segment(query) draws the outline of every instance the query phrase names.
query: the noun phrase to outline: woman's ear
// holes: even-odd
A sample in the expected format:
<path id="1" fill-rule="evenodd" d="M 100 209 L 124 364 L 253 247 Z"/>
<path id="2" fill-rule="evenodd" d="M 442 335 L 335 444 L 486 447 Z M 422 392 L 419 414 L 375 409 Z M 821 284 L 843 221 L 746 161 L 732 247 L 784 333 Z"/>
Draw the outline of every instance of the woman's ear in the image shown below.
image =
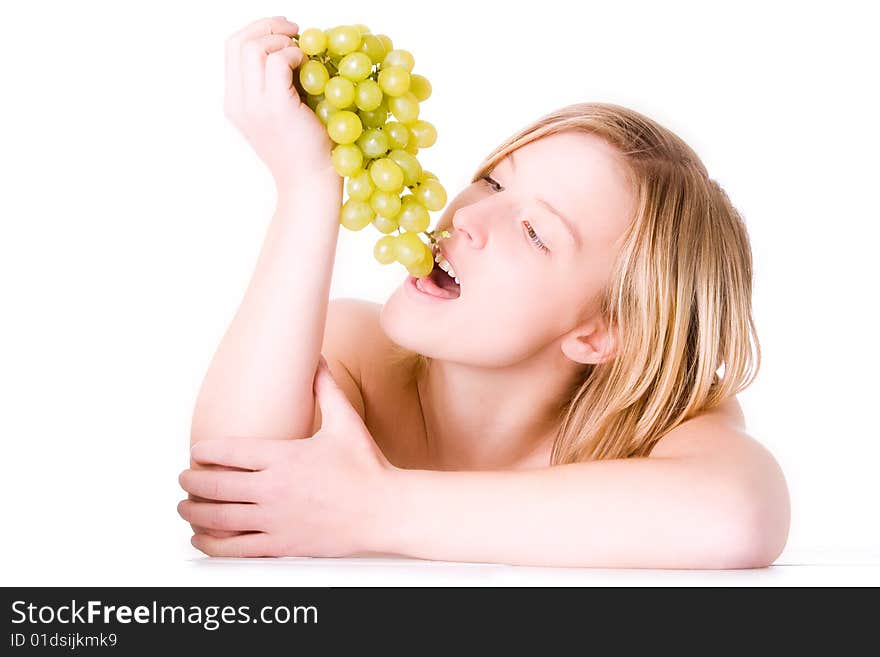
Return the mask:
<path id="1" fill-rule="evenodd" d="M 584 364 L 597 364 L 605 361 L 614 356 L 616 344 L 603 319 L 594 319 L 579 326 L 567 334 L 561 342 L 561 348 L 563 352 L 570 360 Z"/>

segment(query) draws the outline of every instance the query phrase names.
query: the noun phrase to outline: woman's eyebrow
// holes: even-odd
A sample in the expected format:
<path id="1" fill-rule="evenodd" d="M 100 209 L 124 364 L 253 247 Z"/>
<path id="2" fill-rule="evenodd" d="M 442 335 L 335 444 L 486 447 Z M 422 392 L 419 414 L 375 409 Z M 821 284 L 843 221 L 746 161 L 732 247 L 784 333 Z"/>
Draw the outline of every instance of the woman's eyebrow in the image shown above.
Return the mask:
<path id="1" fill-rule="evenodd" d="M 547 201 L 540 198 L 535 199 L 559 219 L 579 249 L 583 249 L 583 242 L 578 232 L 574 227 L 573 222 L 567 217 L 556 209 Z M 507 157 L 513 172 L 516 167 L 514 160 L 514 153 L 510 152 Z"/>
<path id="2" fill-rule="evenodd" d="M 560 220 L 575 243 L 578 249 L 582 249 L 583 245 L 580 236 L 574 228 L 571 221 L 557 210 L 548 202 L 539 198 L 535 199 L 544 206 L 555 216 Z"/>

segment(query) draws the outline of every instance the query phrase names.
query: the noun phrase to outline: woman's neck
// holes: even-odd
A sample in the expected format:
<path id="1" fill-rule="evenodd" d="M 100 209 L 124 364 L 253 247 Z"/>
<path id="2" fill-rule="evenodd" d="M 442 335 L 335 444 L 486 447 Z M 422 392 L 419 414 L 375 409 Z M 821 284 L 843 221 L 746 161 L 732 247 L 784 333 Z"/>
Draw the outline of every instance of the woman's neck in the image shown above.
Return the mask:
<path id="1" fill-rule="evenodd" d="M 548 466 L 550 449 L 559 426 L 561 410 L 581 367 L 566 358 L 557 348 L 507 368 L 481 368 L 447 361 L 431 360 L 425 370 L 416 377 L 416 387 L 424 429 L 426 459 L 438 470 L 469 470 L 514 469 L 546 459 Z"/>

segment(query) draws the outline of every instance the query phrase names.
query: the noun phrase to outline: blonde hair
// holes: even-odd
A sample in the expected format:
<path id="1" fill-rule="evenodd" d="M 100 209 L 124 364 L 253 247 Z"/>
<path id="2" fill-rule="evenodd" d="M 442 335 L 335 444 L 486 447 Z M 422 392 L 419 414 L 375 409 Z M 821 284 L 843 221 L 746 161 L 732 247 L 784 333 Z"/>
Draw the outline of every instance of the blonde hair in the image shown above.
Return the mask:
<path id="1" fill-rule="evenodd" d="M 710 178 L 698 156 L 682 139 L 646 116 L 627 108 L 607 103 L 580 103 L 564 107 L 537 120 L 502 143 L 483 161 L 472 180 L 479 180 L 510 152 L 543 136 L 566 131 L 581 131 L 604 138 L 621 155 L 638 201 L 636 214 L 626 231 L 607 286 L 598 302 L 614 340 L 615 356 L 603 362 L 589 366 L 560 405 L 560 423 L 552 449 L 551 464 L 646 456 L 661 437 L 688 418 L 712 409 L 751 384 L 760 368 L 761 352 L 751 310 L 752 258 L 746 226 L 721 186 Z M 413 379 L 424 374 L 431 358 L 408 351 Z"/>

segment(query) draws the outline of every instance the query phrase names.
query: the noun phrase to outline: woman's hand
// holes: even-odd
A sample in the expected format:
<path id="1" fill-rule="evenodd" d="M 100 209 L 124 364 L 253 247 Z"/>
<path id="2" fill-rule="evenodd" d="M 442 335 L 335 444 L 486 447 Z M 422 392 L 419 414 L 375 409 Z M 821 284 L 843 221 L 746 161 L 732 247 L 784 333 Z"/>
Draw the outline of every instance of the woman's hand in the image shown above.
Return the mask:
<path id="1" fill-rule="evenodd" d="M 313 111 L 302 101 L 293 85 L 292 75 L 298 75 L 297 68 L 306 57 L 290 37 L 298 34 L 299 26 L 280 16 L 258 20 L 229 37 L 226 42 L 226 82 L 224 110 L 227 117 L 245 137 L 269 169 L 279 190 L 301 185 L 304 180 L 316 176 L 338 176 L 333 168 L 330 155 L 333 145 L 323 124 Z"/>
<path id="2" fill-rule="evenodd" d="M 375 551 L 383 525 L 379 520 L 383 517 L 395 468 L 382 454 L 360 417 L 333 379 L 325 360 L 321 357 L 314 381 L 315 396 L 322 413 L 322 427 L 313 437 L 296 440 L 226 438 L 199 441 L 192 449 L 192 457 L 196 462 L 240 468 L 246 471 L 183 470 L 179 479 L 181 486 L 191 494 L 210 501 L 182 500 L 178 506 L 179 514 L 193 525 L 228 532 L 252 532 L 223 537 L 200 533 L 193 536 L 192 545 L 209 555 L 237 557 L 285 556 L 340 557 L 363 551 Z"/>
<path id="3" fill-rule="evenodd" d="M 244 532 L 232 531 L 225 531 L 207 528 L 199 526 L 194 523 L 189 523 L 195 535 L 196 534 L 206 534 L 219 538 L 238 535 Z M 195 470 L 230 471 L 239 471 L 233 468 L 228 468 L 221 466 L 199 463 L 190 457 L 190 469 Z M 188 500 L 196 502 L 209 502 L 212 501 L 189 493 Z"/>

